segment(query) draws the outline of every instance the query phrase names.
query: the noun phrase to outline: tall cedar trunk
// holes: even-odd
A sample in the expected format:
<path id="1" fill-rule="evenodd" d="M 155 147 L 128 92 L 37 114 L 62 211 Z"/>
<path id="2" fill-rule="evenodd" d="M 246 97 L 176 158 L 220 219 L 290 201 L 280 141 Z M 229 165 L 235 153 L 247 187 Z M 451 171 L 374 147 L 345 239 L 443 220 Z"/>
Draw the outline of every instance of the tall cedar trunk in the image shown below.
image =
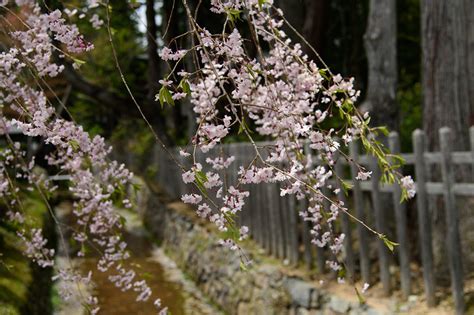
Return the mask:
<path id="1" fill-rule="evenodd" d="M 319 54 L 322 54 L 324 47 L 324 35 L 327 13 L 329 2 L 328 0 L 280 0 L 277 4 L 284 12 L 287 19 L 295 29 L 299 31 L 304 37 Z M 313 52 L 305 45 L 301 41 L 297 36 L 290 31 L 289 35 L 294 39 L 301 43 L 305 52 L 313 59 L 315 58 Z"/>
<path id="2" fill-rule="evenodd" d="M 155 100 L 155 96 L 159 91 L 159 81 L 161 77 L 160 68 L 161 70 L 160 59 L 158 55 L 157 33 L 158 29 L 155 18 L 156 14 L 155 7 L 155 0 L 146 0 L 147 41 L 147 53 L 148 57 L 147 74 L 147 89 L 148 87 L 146 106 L 148 107 L 145 111 L 146 113 L 150 112 L 154 113 L 156 103 Z M 170 128 L 166 118 L 166 113 L 160 113 L 160 115 L 153 114 L 147 116 L 163 141 L 168 144 L 171 142 L 168 134 L 166 131 Z"/>
<path id="3" fill-rule="evenodd" d="M 195 134 L 197 127 L 196 114 L 193 109 L 193 106 L 187 97 L 182 103 L 181 112 L 184 117 L 186 117 L 187 123 L 186 138 L 191 139 Z M 185 63 L 186 70 L 191 73 L 191 72 L 195 71 L 195 66 L 193 60 L 193 54 L 188 54 L 190 55 L 186 56 Z M 194 37 L 188 36 L 186 39 L 186 48 L 191 49 L 195 44 Z M 186 27 L 188 32 L 192 31 L 192 27 L 190 19 L 186 15 Z M 188 4 L 193 13 L 195 9 L 194 1 L 189 1 Z"/>
<path id="4" fill-rule="evenodd" d="M 454 134 L 453 141 L 453 149 L 457 151 L 464 150 L 469 150 L 469 126 L 474 124 L 474 5 L 473 0 L 453 0 L 449 1 L 435 0 L 421 0 L 422 69 L 423 103 L 423 126 L 427 136 L 428 150 L 439 151 L 439 140 L 438 131 L 440 127 L 447 126 L 451 128 Z M 429 201 L 429 205 L 433 221 L 433 247 L 436 272 L 439 282 L 449 283 L 448 278 L 446 255 L 446 223 L 445 212 L 442 198 L 433 195 Z M 472 227 L 474 223 L 472 216 L 473 200 L 457 198 L 456 203 L 460 213 L 460 233 L 463 237 L 463 267 L 468 272 L 473 270 L 474 257 L 471 253 L 474 245 L 474 239 L 472 235 Z M 468 179 L 465 174 L 470 174 L 465 167 L 459 167 L 457 171 L 457 181 Z M 440 170 L 432 167 L 431 181 L 440 181 Z"/>
<path id="5" fill-rule="evenodd" d="M 471 0 L 453 0 L 449 1 L 435 0 L 421 0 L 422 32 L 422 73 L 423 95 L 423 123 L 428 139 L 429 149 L 439 149 L 438 129 L 443 126 L 449 126 L 455 134 L 454 148 L 458 150 L 464 150 L 469 148 L 468 127 L 474 123 L 474 6 Z"/>
<path id="6" fill-rule="evenodd" d="M 364 44 L 367 58 L 368 72 L 368 81 L 366 97 L 362 106 L 361 110 L 370 112 L 371 118 L 371 124 L 374 126 L 385 126 L 392 131 L 399 131 L 399 112 L 396 100 L 397 78 L 397 40 L 396 17 L 396 0 L 370 0 L 368 13 L 366 30 L 364 36 Z M 381 219 L 384 223 L 385 229 L 378 232 L 389 235 L 397 228 L 394 225 L 395 219 L 392 212 L 385 211 L 381 214 Z M 382 204 L 387 205 L 393 203 L 389 194 L 380 196 Z M 390 289 L 390 285 L 384 282 L 384 293 L 389 295 Z M 381 270 L 380 276 L 382 281 L 388 270 Z M 383 244 L 377 244 L 380 246 L 379 251 L 387 250 Z M 373 204 L 371 209 L 375 210 L 375 205 Z"/>
<path id="7" fill-rule="evenodd" d="M 148 57 L 147 76 L 148 91 L 147 96 L 148 100 L 154 101 L 155 97 L 159 90 L 160 70 L 160 61 L 159 57 L 157 53 L 158 49 L 157 40 L 157 26 L 155 18 L 155 0 L 147 0 L 146 3 L 147 36 L 147 53 Z"/>
<path id="8" fill-rule="evenodd" d="M 328 6 L 329 1 L 325 0 L 304 0 L 305 8 L 305 15 L 302 30 L 303 35 L 315 49 L 319 54 L 322 54 L 324 47 L 324 33 L 326 21 L 327 14 L 326 14 Z M 314 58 L 313 54 L 308 47 L 307 48 L 304 44 L 303 48 L 307 54 Z"/>
<path id="9" fill-rule="evenodd" d="M 364 39 L 368 64 L 368 84 L 367 93 L 364 105 L 364 110 L 370 111 L 373 125 L 381 125 L 386 126 L 391 130 L 399 130 L 399 111 L 396 102 L 397 72 L 396 33 L 396 0 L 371 0 L 367 27 Z"/>

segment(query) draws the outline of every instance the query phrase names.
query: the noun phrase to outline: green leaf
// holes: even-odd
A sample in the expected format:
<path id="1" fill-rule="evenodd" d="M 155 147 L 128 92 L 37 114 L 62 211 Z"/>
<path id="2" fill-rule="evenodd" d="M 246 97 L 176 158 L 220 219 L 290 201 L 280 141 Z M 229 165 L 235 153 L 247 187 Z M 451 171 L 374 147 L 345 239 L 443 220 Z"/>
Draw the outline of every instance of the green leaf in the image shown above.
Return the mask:
<path id="1" fill-rule="evenodd" d="M 188 82 L 184 77 L 180 82 L 179 87 L 182 91 L 188 95 L 192 94 L 191 93 L 191 91 L 190 86 Z"/>
<path id="2" fill-rule="evenodd" d="M 239 135 L 243 132 L 246 131 L 250 133 L 251 134 L 252 132 L 248 127 L 247 125 L 244 117 L 243 116 L 241 120 L 242 122 L 239 127 L 238 133 Z"/>
<path id="3" fill-rule="evenodd" d="M 262 9 L 263 4 L 267 3 L 266 2 L 266 0 L 258 0 L 258 4 L 260 9 Z"/>
<path id="4" fill-rule="evenodd" d="M 253 79 L 255 80 L 256 76 L 255 77 L 255 73 L 251 66 L 247 65 L 246 66 L 247 70 L 250 75 L 252 78 Z"/>
<path id="5" fill-rule="evenodd" d="M 342 180 L 341 181 L 343 190 L 346 196 L 348 196 L 349 192 L 353 187 L 353 186 L 350 182 Z"/>
<path id="6" fill-rule="evenodd" d="M 75 65 L 76 64 L 78 66 L 80 66 L 86 63 L 86 61 L 73 57 L 72 58 L 72 59 Z"/>
<path id="7" fill-rule="evenodd" d="M 389 240 L 385 235 L 382 234 L 378 237 L 382 240 L 389 250 L 393 252 L 394 251 L 394 247 L 400 245 L 397 243 Z"/>
<path id="8" fill-rule="evenodd" d="M 243 271 L 247 271 L 248 270 L 244 263 L 241 261 L 240 264 L 240 269 Z"/>
<path id="9" fill-rule="evenodd" d="M 195 173 L 195 182 L 198 188 L 201 192 L 201 193 L 207 197 L 207 191 L 204 185 L 208 180 L 207 176 L 206 175 L 203 171 L 199 170 L 196 170 Z"/>
<path id="10" fill-rule="evenodd" d="M 327 69 L 319 69 L 319 72 L 321 76 L 325 79 L 329 81 L 329 78 L 326 73 Z"/>
<path id="11" fill-rule="evenodd" d="M 122 216 L 121 217 L 120 215 L 119 220 L 122 226 L 125 226 L 127 221 L 126 222 L 126 218 Z"/>
<path id="12" fill-rule="evenodd" d="M 162 86 L 160 90 L 158 95 L 158 99 L 162 108 L 163 108 L 164 104 L 167 103 L 172 106 L 176 105 L 175 104 L 174 101 L 170 92 L 166 86 Z M 155 95 L 155 102 L 157 98 Z"/>
<path id="13" fill-rule="evenodd" d="M 70 140 L 69 143 L 73 150 L 76 152 L 80 149 L 80 145 L 79 144 L 76 140 L 72 139 L 74 140 Z"/>
<path id="14" fill-rule="evenodd" d="M 338 277 L 343 278 L 345 277 L 346 273 L 346 272 L 345 268 L 341 268 L 338 272 Z"/>
<path id="15" fill-rule="evenodd" d="M 385 126 L 379 126 L 381 127 L 377 127 L 373 128 L 373 130 L 377 130 L 381 132 L 382 132 L 383 135 L 388 136 L 389 132 L 387 127 Z"/>
<path id="16" fill-rule="evenodd" d="M 364 298 L 360 293 L 356 287 L 354 285 L 355 292 L 356 290 L 356 294 L 358 298 L 358 300 L 360 305 L 364 305 L 366 302 Z"/>
<path id="17" fill-rule="evenodd" d="M 406 189 L 402 189 L 400 201 L 400 205 L 401 204 L 409 199 L 408 196 L 407 190 Z"/>
<path id="18" fill-rule="evenodd" d="M 240 13 L 242 12 L 241 10 L 233 9 L 226 9 L 226 11 L 228 18 L 232 23 L 233 24 L 238 18 L 240 21 Z"/>
<path id="19" fill-rule="evenodd" d="M 208 180 L 208 179 L 205 173 L 201 170 L 197 170 L 195 173 L 195 175 L 196 179 L 202 182 L 203 184 L 207 182 Z"/>

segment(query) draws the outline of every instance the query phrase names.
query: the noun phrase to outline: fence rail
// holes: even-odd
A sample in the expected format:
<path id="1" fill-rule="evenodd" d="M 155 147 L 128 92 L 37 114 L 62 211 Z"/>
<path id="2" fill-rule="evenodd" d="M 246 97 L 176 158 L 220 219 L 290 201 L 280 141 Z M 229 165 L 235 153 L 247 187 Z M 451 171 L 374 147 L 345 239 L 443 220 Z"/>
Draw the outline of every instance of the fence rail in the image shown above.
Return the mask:
<path id="1" fill-rule="evenodd" d="M 459 225 L 459 211 L 456 205 L 456 196 L 474 196 L 474 183 L 455 183 L 455 165 L 470 165 L 474 179 L 474 126 L 470 128 L 471 151 L 463 152 L 453 152 L 451 146 L 453 141 L 451 131 L 447 128 L 442 128 L 439 132 L 441 148 L 440 152 L 426 152 L 424 131 L 416 130 L 413 134 L 413 153 L 400 153 L 408 166 L 413 166 L 417 189 L 416 202 L 418 221 L 419 244 L 425 291 L 429 307 L 435 305 L 435 281 L 433 259 L 431 215 L 428 205 L 428 195 L 443 195 L 447 230 L 445 249 L 448 255 L 451 284 L 457 314 L 462 314 L 464 309 L 462 258 Z M 270 254 L 278 258 L 287 260 L 291 264 L 302 262 L 309 268 L 315 268 L 320 273 L 327 273 L 326 260 L 331 257 L 329 252 L 311 244 L 308 222 L 303 222 L 298 215 L 299 211 L 307 206 L 305 201 L 298 201 L 293 197 L 279 197 L 279 183 L 265 185 L 243 185 L 251 194 L 243 211 L 238 219 L 240 223 L 250 227 L 252 238 Z M 353 142 L 350 146 L 350 155 L 352 159 L 365 166 L 374 173 L 371 180 L 362 182 L 353 180 L 357 174 L 357 167 L 349 167 L 346 159 L 339 159 L 335 169 L 338 175 L 352 185 L 350 197 L 353 205 L 350 211 L 361 220 L 374 223 L 377 231 L 384 234 L 395 234 L 398 245 L 396 249 L 400 271 L 400 288 L 404 296 L 408 297 L 412 289 L 410 264 L 412 260 L 409 249 L 406 204 L 399 202 L 401 194 L 400 188 L 396 185 L 384 185 L 379 182 L 380 174 L 373 157 L 360 154 L 359 143 Z M 340 229 L 346 236 L 344 247 L 345 260 L 348 275 L 353 275 L 368 283 L 374 283 L 376 279 L 371 271 L 371 258 L 369 252 L 369 243 L 376 241 L 377 245 L 379 278 L 387 295 L 391 292 L 392 276 L 389 271 L 390 265 L 394 263 L 390 253 L 381 240 L 377 240 L 362 226 L 351 221 L 347 215 L 342 214 Z M 189 193 L 191 188 L 182 182 L 180 169 L 158 146 L 155 153 L 159 169 L 157 179 L 171 196 L 178 198 L 185 193 Z M 206 155 L 197 152 L 197 159 L 206 170 L 205 158 L 223 152 L 235 156 L 236 160 L 224 174 L 230 182 L 236 182 L 237 165 L 249 164 L 254 157 L 252 153 L 253 147 L 248 143 L 222 144 Z M 394 154 L 401 152 L 397 133 L 391 133 L 388 138 L 389 147 Z M 437 164 L 441 170 L 441 180 L 437 182 L 430 181 L 428 168 Z M 391 210 L 395 220 L 395 231 L 388 231 L 387 218 Z M 382 199 L 382 193 L 392 195 L 392 210 Z M 174 150 L 175 158 L 185 164 L 184 159 Z M 338 198 L 346 203 L 346 196 L 340 191 Z M 350 173 L 352 178 L 345 178 Z M 315 158 L 314 165 L 319 164 Z"/>

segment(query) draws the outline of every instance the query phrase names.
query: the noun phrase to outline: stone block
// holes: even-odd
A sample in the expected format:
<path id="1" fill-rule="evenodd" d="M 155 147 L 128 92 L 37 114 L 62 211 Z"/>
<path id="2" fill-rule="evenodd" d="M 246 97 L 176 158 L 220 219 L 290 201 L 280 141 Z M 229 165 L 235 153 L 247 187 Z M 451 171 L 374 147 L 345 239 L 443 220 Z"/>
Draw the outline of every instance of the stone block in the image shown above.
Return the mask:
<path id="1" fill-rule="evenodd" d="M 329 308 L 337 313 L 342 314 L 346 314 L 350 309 L 350 302 L 344 300 L 338 297 L 334 296 L 332 296 L 329 301 Z"/>
<path id="2" fill-rule="evenodd" d="M 295 278 L 289 278 L 284 281 L 284 287 L 288 293 L 290 297 L 291 303 L 293 305 L 298 306 L 309 309 L 312 303 L 311 302 L 312 294 L 315 289 L 315 287 L 308 283 L 302 280 Z"/>

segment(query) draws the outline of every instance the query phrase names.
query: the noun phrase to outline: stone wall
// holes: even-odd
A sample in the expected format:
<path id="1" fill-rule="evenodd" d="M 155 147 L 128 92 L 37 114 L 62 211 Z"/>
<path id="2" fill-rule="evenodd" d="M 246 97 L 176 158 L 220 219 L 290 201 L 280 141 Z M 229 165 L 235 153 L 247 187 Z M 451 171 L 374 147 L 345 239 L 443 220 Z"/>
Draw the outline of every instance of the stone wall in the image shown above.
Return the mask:
<path id="1" fill-rule="evenodd" d="M 219 238 L 213 227 L 197 220 L 193 211 L 181 203 L 177 202 L 164 204 L 152 193 L 143 214 L 145 223 L 154 238 L 158 240 L 165 251 L 178 265 L 197 285 L 207 297 L 227 314 L 247 315 L 252 314 L 354 314 L 385 314 L 385 312 L 358 303 L 353 292 L 355 300 L 345 300 L 327 292 L 311 282 L 285 272 L 283 266 L 275 261 L 267 262 L 268 258 L 258 254 L 258 249 L 250 242 L 245 246 L 247 255 L 254 261 L 253 267 L 245 271 L 241 270 L 239 257 L 237 253 L 224 249 L 217 244 Z"/>

